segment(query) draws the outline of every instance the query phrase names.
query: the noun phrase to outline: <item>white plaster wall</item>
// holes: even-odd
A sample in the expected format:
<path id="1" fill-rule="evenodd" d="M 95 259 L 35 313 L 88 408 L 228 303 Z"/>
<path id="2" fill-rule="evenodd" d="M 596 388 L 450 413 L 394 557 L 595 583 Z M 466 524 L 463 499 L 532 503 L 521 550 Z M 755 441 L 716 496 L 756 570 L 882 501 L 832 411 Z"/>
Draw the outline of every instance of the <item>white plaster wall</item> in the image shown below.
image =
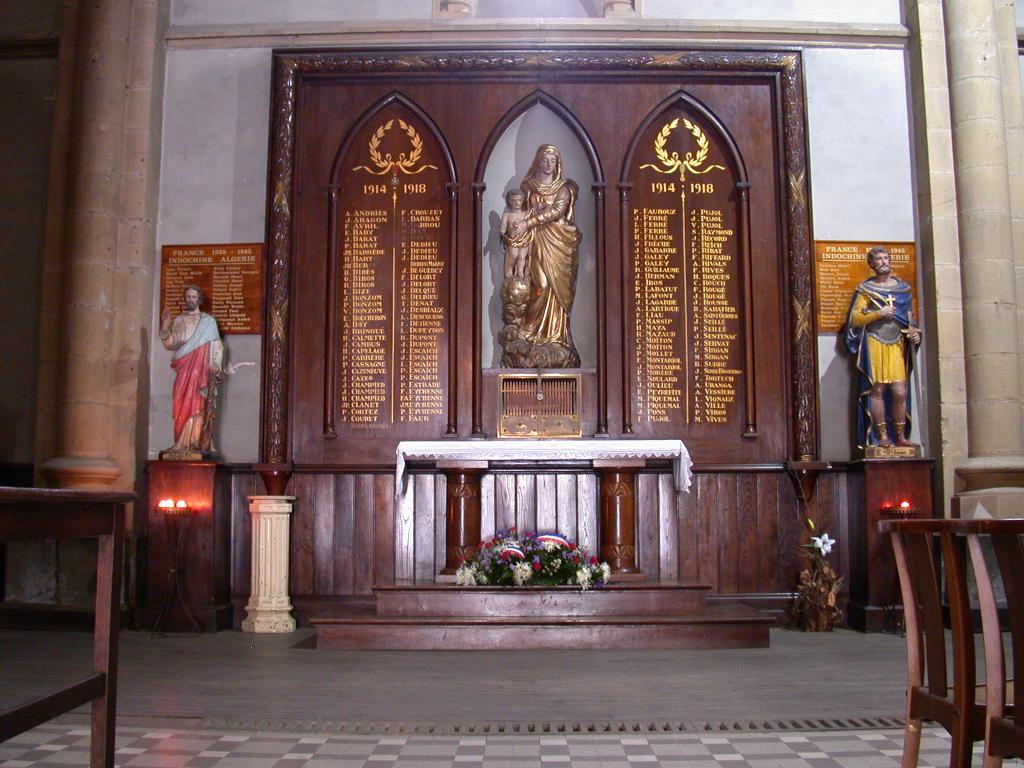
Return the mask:
<path id="1" fill-rule="evenodd" d="M 507 190 L 519 187 L 540 145 L 553 143 L 562 153 L 563 177 L 573 179 L 580 188 L 575 210 L 575 222 L 583 237 L 579 248 L 580 264 L 577 280 L 577 290 L 570 321 L 571 331 L 584 368 L 596 368 L 596 269 L 594 223 L 593 175 L 584 149 L 567 124 L 547 107 L 536 105 L 511 124 L 496 144 L 485 172 L 483 206 L 486 217 L 483 234 L 484 252 L 481 278 L 485 316 L 481 347 L 481 361 L 484 368 L 499 367 L 502 351 L 496 336 L 502 327 L 500 294 L 504 260 L 499 234 L 500 218 L 506 207 L 504 195 Z"/>
<path id="2" fill-rule="evenodd" d="M 809 133 L 814 239 L 821 240 L 876 241 L 915 241 L 909 114 L 904 53 L 896 50 L 814 48 L 804 51 Z M 822 456 L 823 460 L 849 460 L 854 442 L 856 368 L 837 337 L 827 333 L 818 338 Z M 924 437 L 919 414 L 923 412 L 920 391 L 924 361 L 921 357 L 913 385 L 914 401 L 911 417 L 916 440 Z M 919 264 L 928 254 L 918 254 Z"/>
<path id="3" fill-rule="evenodd" d="M 432 0 L 377 0 L 371 3 L 352 0 L 281 0 L 275 3 L 264 0 L 172 0 L 171 23 L 176 26 L 222 24 L 237 24 L 241 18 L 248 23 L 280 24 L 355 20 L 359 21 L 429 19 L 432 14 Z M 900 0 L 723 0 L 643 0 L 643 17 L 700 20 L 763 20 L 823 23 L 901 23 Z M 477 0 L 476 18 L 587 18 L 601 15 L 600 0 Z"/>
<path id="4" fill-rule="evenodd" d="M 170 50 L 167 57 L 158 233 L 158 244 L 263 242 L 264 238 L 271 58 L 270 49 L 234 49 L 230 50 Z M 222 387 L 221 407 L 215 442 L 228 462 L 258 461 L 260 336 L 234 334 L 225 338 L 228 363 L 254 362 L 258 364 L 238 368 Z M 154 302 L 149 453 L 151 458 L 172 444 L 170 354 L 163 349 L 156 335 L 158 302 Z"/>
<path id="5" fill-rule="evenodd" d="M 660 18 L 714 20 L 750 20 L 795 21 L 825 23 L 833 22 L 860 23 L 901 23 L 900 0 L 643 0 L 643 16 L 649 18 Z"/>
<path id="6" fill-rule="evenodd" d="M 252 24 L 267 23 L 291 23 L 336 21 L 350 19 L 374 20 L 409 19 L 430 19 L 432 14 L 432 0 L 375 0 L 371 3 L 360 0 L 233 0 L 171 0 L 171 25 L 185 25 L 236 24 L 243 22 Z"/>

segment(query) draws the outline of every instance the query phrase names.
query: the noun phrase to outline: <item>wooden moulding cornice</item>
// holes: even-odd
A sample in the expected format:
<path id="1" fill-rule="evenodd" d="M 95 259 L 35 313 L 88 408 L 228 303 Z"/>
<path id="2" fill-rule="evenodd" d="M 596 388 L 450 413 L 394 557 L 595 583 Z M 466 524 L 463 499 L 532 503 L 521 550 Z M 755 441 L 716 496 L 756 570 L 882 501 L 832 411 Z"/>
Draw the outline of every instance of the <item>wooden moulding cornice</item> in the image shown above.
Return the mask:
<path id="1" fill-rule="evenodd" d="M 264 463 L 289 461 L 290 270 L 293 229 L 293 187 L 297 88 L 302 77 L 395 75 L 491 72 L 512 79 L 548 72 L 638 72 L 654 76 L 759 75 L 774 78 L 781 109 L 780 151 L 783 161 L 782 197 L 786 222 L 784 237 L 789 292 L 791 412 L 791 450 L 793 458 L 807 461 L 818 457 L 817 370 L 814 337 L 810 217 L 804 93 L 800 52 L 788 50 L 680 50 L 676 48 L 627 49 L 623 48 L 552 47 L 529 49 L 500 49 L 282 50 L 274 52 L 268 196 L 267 302 L 264 338 L 263 405 L 261 456 Z"/>

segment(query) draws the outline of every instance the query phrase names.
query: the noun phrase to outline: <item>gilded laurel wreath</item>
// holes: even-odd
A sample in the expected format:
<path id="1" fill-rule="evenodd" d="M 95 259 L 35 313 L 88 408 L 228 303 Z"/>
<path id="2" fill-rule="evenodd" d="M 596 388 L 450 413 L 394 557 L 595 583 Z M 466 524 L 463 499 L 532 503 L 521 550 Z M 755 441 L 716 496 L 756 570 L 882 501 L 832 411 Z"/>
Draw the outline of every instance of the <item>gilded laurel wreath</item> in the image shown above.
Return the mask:
<path id="1" fill-rule="evenodd" d="M 640 168 L 649 168 L 664 174 L 679 172 L 680 181 L 684 181 L 687 172 L 702 174 L 718 169 L 724 170 L 723 166 L 713 164 L 701 169 L 708 157 L 710 150 L 710 142 L 700 126 L 686 119 L 676 118 L 662 127 L 654 141 L 655 153 L 663 167 L 653 164 L 643 164 Z M 681 122 L 690 133 L 697 143 L 697 153 L 687 152 L 681 159 L 678 152 L 673 151 L 670 155 L 666 148 L 669 137 Z"/>
<path id="2" fill-rule="evenodd" d="M 426 164 L 416 167 L 416 163 L 420 160 L 424 149 L 423 141 L 414 127 L 400 118 L 389 120 L 377 128 L 371 137 L 368 144 L 368 151 L 371 162 L 376 166 L 376 170 L 364 165 L 355 167 L 355 171 L 362 170 L 375 175 L 383 175 L 390 172 L 396 176 L 399 172 L 409 175 L 415 175 L 427 169 L 437 169 L 434 165 Z M 391 153 L 381 154 L 381 144 L 384 138 L 394 125 L 396 120 L 400 129 L 405 132 L 411 144 L 411 149 L 410 153 L 401 152 L 395 160 Z"/>

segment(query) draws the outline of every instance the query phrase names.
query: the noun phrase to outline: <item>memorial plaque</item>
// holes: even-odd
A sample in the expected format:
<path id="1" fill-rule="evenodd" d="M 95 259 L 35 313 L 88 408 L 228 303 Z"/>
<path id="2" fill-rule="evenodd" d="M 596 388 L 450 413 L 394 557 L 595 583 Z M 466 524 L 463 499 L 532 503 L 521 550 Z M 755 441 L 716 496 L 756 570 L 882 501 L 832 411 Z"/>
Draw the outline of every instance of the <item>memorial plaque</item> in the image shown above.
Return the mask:
<path id="1" fill-rule="evenodd" d="M 904 242 L 892 243 L 878 242 L 815 241 L 815 277 L 817 316 L 817 330 L 819 334 L 841 333 L 846 322 L 852 295 L 857 285 L 874 274 L 867 264 L 866 255 L 869 249 L 880 244 L 890 252 L 893 273 L 916 289 L 916 248 L 914 243 Z M 916 295 L 914 301 L 914 315 L 918 318 Z"/>
<path id="2" fill-rule="evenodd" d="M 675 107 L 654 120 L 639 136 L 630 170 L 630 203 L 633 262 L 632 283 L 633 306 L 632 333 L 635 364 L 633 431 L 654 437 L 676 435 L 737 423 L 741 414 L 744 353 L 741 320 L 741 262 L 737 192 L 733 175 L 708 126 Z"/>
<path id="3" fill-rule="evenodd" d="M 405 107 L 393 106 L 367 121 L 354 137 L 344 158 L 333 215 L 337 216 L 337 358 L 334 427 L 337 434 L 355 435 L 385 429 L 391 437 L 430 437 L 444 430 L 446 414 L 449 317 L 450 228 L 447 185 L 450 179 L 439 143 L 422 119 Z"/>
<path id="4" fill-rule="evenodd" d="M 237 244 L 163 245 L 161 253 L 160 311 L 170 309 L 173 315 L 183 310 L 182 295 L 186 285 L 194 284 L 202 288 L 206 298 L 203 310 L 216 318 L 221 334 L 261 334 L 263 306 L 263 243 Z"/>

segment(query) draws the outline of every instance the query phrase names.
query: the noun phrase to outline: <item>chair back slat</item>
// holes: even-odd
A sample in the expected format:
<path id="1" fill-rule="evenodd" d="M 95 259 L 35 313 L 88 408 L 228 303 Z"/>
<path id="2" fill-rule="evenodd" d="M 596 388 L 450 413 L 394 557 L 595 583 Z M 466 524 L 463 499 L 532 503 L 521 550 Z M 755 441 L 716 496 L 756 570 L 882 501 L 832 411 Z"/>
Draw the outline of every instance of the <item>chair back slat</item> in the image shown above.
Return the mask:
<path id="1" fill-rule="evenodd" d="M 1013 679 L 1021 682 L 1013 686 L 1014 721 L 1024 726 L 1024 543 L 1019 535 L 992 535 L 992 541 L 1003 584 L 1010 627 L 1012 653 Z"/>
<path id="2" fill-rule="evenodd" d="M 946 659 L 946 648 L 939 575 L 931 534 L 903 533 L 900 535 L 908 557 L 909 575 L 920 612 L 921 621 L 919 626 L 923 634 L 925 664 L 927 675 L 927 687 L 933 694 L 945 696 L 949 686 Z"/>

